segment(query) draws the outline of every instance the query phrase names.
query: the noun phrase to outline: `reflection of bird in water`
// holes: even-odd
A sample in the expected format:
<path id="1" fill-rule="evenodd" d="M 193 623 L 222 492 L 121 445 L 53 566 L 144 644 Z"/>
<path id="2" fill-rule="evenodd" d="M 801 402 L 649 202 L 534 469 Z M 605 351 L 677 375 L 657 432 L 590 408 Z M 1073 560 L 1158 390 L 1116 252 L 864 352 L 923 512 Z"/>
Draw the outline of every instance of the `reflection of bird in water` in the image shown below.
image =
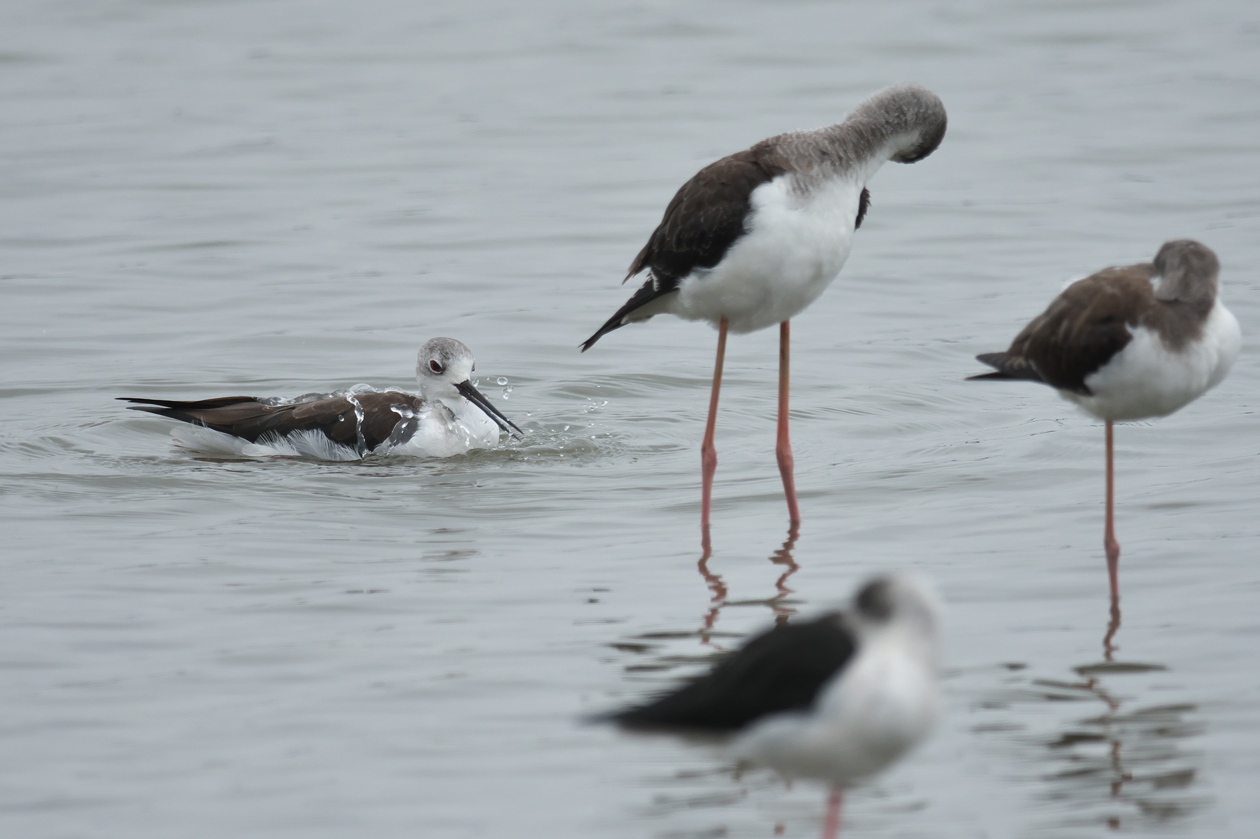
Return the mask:
<path id="1" fill-rule="evenodd" d="M 394 390 L 379 391 L 362 386 L 335 393 L 306 395 L 292 400 L 239 396 L 190 401 L 127 398 L 133 408 L 189 423 L 196 427 L 178 440 L 188 447 L 220 454 L 254 455 L 289 454 L 336 460 L 356 460 L 371 452 L 449 456 L 497 444 L 500 429 L 511 434 L 521 431 L 479 392 L 469 379 L 476 365 L 469 347 L 451 338 L 436 338 L 425 343 L 417 355 L 418 394 Z"/>
<path id="2" fill-rule="evenodd" d="M 1062 826 L 1101 822 L 1111 828 L 1151 826 L 1184 816 L 1203 805 L 1204 799 L 1192 791 L 1197 774 L 1193 750 L 1184 748 L 1187 739 L 1198 735 L 1203 729 L 1193 718 L 1194 704 L 1170 704 L 1135 707 L 1133 698 L 1122 698 L 1115 687 L 1117 680 L 1139 680 L 1143 674 L 1157 674 L 1167 690 L 1165 667 L 1155 664 L 1107 662 L 1076 667 L 1077 680 L 1034 680 L 1032 697 L 1059 705 L 1087 700 L 1102 703 L 1103 711 L 1075 719 L 1041 743 L 1049 749 L 1049 762 L 1037 761 L 1041 780 L 1049 784 L 1045 796 L 1061 805 Z"/>
<path id="3" fill-rule="evenodd" d="M 729 737 L 732 754 L 743 761 L 772 768 L 786 775 L 826 780 L 832 787 L 823 836 L 834 837 L 838 830 L 842 790 L 888 766 L 927 735 L 938 714 L 938 602 L 930 587 L 917 576 L 897 574 L 876 578 L 858 589 L 851 611 L 827 613 L 810 621 L 780 624 L 755 637 L 724 659 L 709 673 L 649 702 L 605 716 L 626 728 Z"/>
<path id="4" fill-rule="evenodd" d="M 1118 597 L 1113 595 L 1110 606 L 1110 615 L 1107 630 L 1104 636 L 1103 642 L 1104 660 L 1112 661 L 1116 650 L 1115 637 L 1121 625 L 1121 615 Z"/>
<path id="5" fill-rule="evenodd" d="M 1151 263 L 1108 268 L 1069 285 L 1044 312 L 1029 323 L 1005 352 L 987 353 L 976 357 L 999 372 L 970 377 L 974 379 L 1023 379 L 1046 383 L 1106 424 L 1106 519 L 1104 540 L 1113 603 L 1118 603 L 1118 561 L 1120 549 L 1114 530 L 1113 422 L 1169 415 L 1193 401 L 1224 379 L 1240 349 L 1239 323 L 1218 299 L 1219 262 L 1213 251 L 1194 240 L 1165 242 Z"/>
<path id="6" fill-rule="evenodd" d="M 719 615 L 722 609 L 727 603 L 728 588 L 721 576 L 711 571 L 708 566 L 708 562 L 712 555 L 710 542 L 706 539 L 703 553 L 697 565 L 698 570 L 704 579 L 712 594 L 709 608 L 702 620 L 702 626 L 699 634 L 703 644 L 712 644 L 711 637 Z"/>
<path id="7" fill-rule="evenodd" d="M 627 324 L 664 313 L 711 323 L 719 332 L 711 400 L 702 449 L 702 526 L 709 524 L 712 483 L 717 461 L 714 432 L 727 332 L 744 333 L 780 324 L 777 456 L 791 521 L 800 522 L 788 432 L 789 322 L 820 295 L 840 271 L 869 204 L 867 184 L 885 162 L 915 163 L 932 153 L 944 137 L 947 121 L 944 106 L 934 93 L 909 83 L 876 92 L 842 122 L 825 128 L 776 135 L 704 167 L 681 187 L 665 210 L 662 220 L 633 261 L 626 279 L 647 270 L 647 282 L 580 347 L 586 352 L 604 335 Z"/>
<path id="8" fill-rule="evenodd" d="M 788 599 L 794 592 L 787 584 L 788 579 L 800 569 L 791 554 L 799 537 L 799 526 L 794 523 L 789 529 L 787 537 L 781 546 L 773 552 L 769 559 L 771 563 L 785 566 L 786 570 L 777 578 L 775 584 L 776 594 L 764 601 L 755 601 L 769 606 L 774 613 L 776 625 L 784 623 L 797 611 Z M 732 603 L 728 599 L 728 587 L 720 575 L 710 570 L 708 563 L 712 556 L 712 546 L 707 527 L 705 528 L 701 556 L 697 564 L 697 568 L 711 592 L 710 608 L 704 616 L 699 634 L 703 643 L 711 644 L 711 637 L 721 610 Z"/>
<path id="9" fill-rule="evenodd" d="M 770 560 L 773 564 L 785 566 L 785 571 L 775 580 L 776 593 L 769 603 L 775 614 L 775 624 L 785 624 L 797 610 L 790 604 L 788 597 L 795 592 L 787 585 L 788 579 L 800 569 L 794 558 L 792 552 L 799 535 L 799 526 L 794 522 L 789 530 L 788 536 L 780 548 L 771 555 Z"/>

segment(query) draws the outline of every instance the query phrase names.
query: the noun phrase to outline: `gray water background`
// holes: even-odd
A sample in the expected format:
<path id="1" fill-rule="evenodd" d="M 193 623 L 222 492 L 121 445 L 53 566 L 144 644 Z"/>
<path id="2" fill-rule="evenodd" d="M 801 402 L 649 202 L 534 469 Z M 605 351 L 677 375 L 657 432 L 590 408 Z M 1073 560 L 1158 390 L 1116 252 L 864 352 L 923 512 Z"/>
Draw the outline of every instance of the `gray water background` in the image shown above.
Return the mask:
<path id="1" fill-rule="evenodd" d="M 949 602 L 947 716 L 924 749 L 847 799 L 846 835 L 916 837 L 1255 836 L 1260 828 L 1260 591 L 1255 355 L 1248 345 L 1225 384 L 1176 416 L 1117 430 L 1123 619 L 1113 664 L 1101 667 L 1108 616 L 1102 546 L 1102 427 L 1042 387 L 965 383 L 975 353 L 999 348 L 1074 275 L 1151 257 L 1165 238 L 1198 237 L 1221 254 L 1225 297 L 1249 336 L 1257 335 L 1260 249 L 1260 6 L 1250 2 L 571 2 L 9 2 L 5 3 L 0 52 L 0 835 L 16 837 L 754 837 L 815 835 L 823 812 L 823 789 L 755 772 L 736 777 L 720 752 L 580 724 L 581 717 L 659 690 L 776 617 L 841 604 L 864 575 L 895 566 L 929 572 Z M 612 334 L 584 356 L 575 347 L 628 296 L 618 281 L 676 188 L 701 165 L 772 133 L 834 122 L 874 90 L 903 79 L 930 85 L 947 103 L 951 128 L 937 154 L 914 166 L 887 165 L 873 182 L 874 204 L 841 277 L 794 325 L 793 433 L 804 526 L 792 550 L 773 452 L 775 331 L 732 339 L 719 424 L 713 555 L 699 568 L 699 448 L 715 341 L 708 327 L 665 318 Z M 417 346 L 432 335 L 458 336 L 475 350 L 482 389 L 530 433 L 524 442 L 445 461 L 204 461 L 171 448 L 166 421 L 127 413 L 113 397 L 299 393 L 360 382 L 409 387 Z"/>

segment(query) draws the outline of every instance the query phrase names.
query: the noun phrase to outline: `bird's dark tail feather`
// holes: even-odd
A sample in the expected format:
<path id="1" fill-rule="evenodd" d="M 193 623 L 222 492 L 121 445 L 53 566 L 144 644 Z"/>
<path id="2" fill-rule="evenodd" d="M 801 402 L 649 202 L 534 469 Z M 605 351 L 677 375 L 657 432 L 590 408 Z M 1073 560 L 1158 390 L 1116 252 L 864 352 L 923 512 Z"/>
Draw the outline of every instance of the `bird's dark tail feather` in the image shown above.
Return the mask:
<path id="1" fill-rule="evenodd" d="M 631 314 L 653 302 L 677 291 L 677 286 L 670 287 L 665 284 L 659 284 L 650 278 L 632 297 L 589 338 L 579 345 L 583 353 L 598 341 L 605 334 L 626 325 L 633 320 L 641 320 L 651 316 L 640 313 L 638 317 L 630 319 Z"/>
<path id="2" fill-rule="evenodd" d="M 699 739 L 721 737 L 730 734 L 729 727 L 718 725 L 708 726 L 690 721 L 676 721 L 660 718 L 656 709 L 651 705 L 613 711 L 608 711 L 587 715 L 580 720 L 585 724 L 613 724 L 627 731 L 646 734 L 660 733 L 686 736 Z"/>
<path id="3" fill-rule="evenodd" d="M 141 411 L 192 424 L 223 430 L 223 429 L 212 424 L 206 423 L 204 419 L 189 412 L 216 408 L 239 403 L 243 401 L 253 401 L 251 397 L 231 396 L 191 401 L 150 399 L 142 398 L 118 397 L 117 400 L 132 403 L 127 407 L 131 410 Z"/>
<path id="4" fill-rule="evenodd" d="M 1022 357 L 1012 356 L 1007 352 L 995 352 L 977 355 L 975 359 L 993 368 L 997 371 L 971 376 L 965 380 L 1024 380 L 1045 383 L 1043 378 L 1032 364 Z"/>
<path id="5" fill-rule="evenodd" d="M 607 322 L 589 338 L 579 345 L 581 352 L 585 352 L 589 349 L 604 335 L 624 325 L 620 320 L 621 311 Z"/>
<path id="6" fill-rule="evenodd" d="M 129 410 L 141 411 L 190 422 L 194 420 L 181 415 L 183 406 L 178 401 L 135 398 L 127 397 L 117 397 L 118 401 L 133 403 L 127 406 Z"/>

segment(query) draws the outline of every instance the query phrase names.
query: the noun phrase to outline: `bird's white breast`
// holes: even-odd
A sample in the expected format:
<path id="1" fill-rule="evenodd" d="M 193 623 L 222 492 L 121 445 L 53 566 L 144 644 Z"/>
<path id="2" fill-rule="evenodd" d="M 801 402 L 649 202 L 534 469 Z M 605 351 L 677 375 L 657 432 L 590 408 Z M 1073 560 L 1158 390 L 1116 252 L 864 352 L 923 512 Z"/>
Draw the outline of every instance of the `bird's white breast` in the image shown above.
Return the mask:
<path id="1" fill-rule="evenodd" d="M 734 744 L 735 756 L 769 766 L 791 776 L 820 778 L 835 784 L 848 785 L 884 769 L 927 735 L 939 714 L 939 696 L 933 664 L 907 646 L 901 638 L 891 633 L 867 640 L 846 669 L 826 687 L 809 714 L 781 714 L 766 719 L 738 737 Z"/>
<path id="2" fill-rule="evenodd" d="M 1135 420 L 1171 414 L 1188 404 L 1222 381 L 1239 353 L 1241 345 L 1241 332 L 1236 318 L 1217 299 L 1198 339 L 1175 351 L 1169 348 L 1155 331 L 1145 327 L 1130 327 L 1132 340 L 1104 366 L 1085 378 L 1085 384 L 1093 393 L 1089 396 L 1062 391 L 1063 395 L 1097 417 L 1114 421 Z"/>
<path id="3" fill-rule="evenodd" d="M 752 209 L 746 221 L 747 232 L 731 246 L 720 263 L 711 269 L 697 269 L 684 279 L 671 311 L 680 317 L 717 323 L 722 317 L 728 317 L 731 331 L 750 332 L 793 318 L 817 298 L 838 273 L 849 255 L 862 185 L 855 177 L 835 178 L 801 190 L 794 186 L 792 175 L 784 175 L 760 186 L 750 195 Z"/>
<path id="4" fill-rule="evenodd" d="M 463 454 L 473 449 L 492 447 L 498 443 L 500 429 L 486 414 L 460 396 L 448 399 L 439 398 L 425 404 L 418 416 L 419 424 L 413 436 L 404 443 L 394 447 L 389 451 L 400 454 L 446 457 Z"/>

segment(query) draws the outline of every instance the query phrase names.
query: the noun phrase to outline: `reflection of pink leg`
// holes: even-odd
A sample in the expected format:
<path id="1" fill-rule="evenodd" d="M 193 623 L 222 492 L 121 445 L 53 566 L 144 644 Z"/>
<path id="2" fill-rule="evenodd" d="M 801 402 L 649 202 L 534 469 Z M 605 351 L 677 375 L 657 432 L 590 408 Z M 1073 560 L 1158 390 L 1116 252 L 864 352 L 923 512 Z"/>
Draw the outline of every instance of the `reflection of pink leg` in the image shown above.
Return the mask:
<path id="1" fill-rule="evenodd" d="M 711 634 L 719 614 L 726 602 L 728 590 L 721 576 L 709 571 L 708 562 L 712 555 L 710 532 L 708 527 L 703 527 L 702 532 L 702 554 L 697 565 L 698 569 L 712 593 L 711 602 L 712 606 L 703 619 L 700 631 L 700 639 L 702 644 L 717 647 L 712 642 Z"/>
<path id="2" fill-rule="evenodd" d="M 1114 593 L 1111 600 L 1110 617 L 1107 630 L 1103 640 L 1104 659 L 1112 662 L 1117 646 L 1114 641 L 1121 624 L 1121 615 L 1118 598 Z"/>
<path id="3" fill-rule="evenodd" d="M 717 352 L 708 418 L 701 449 L 702 459 L 702 517 L 701 524 L 706 533 L 709 526 L 713 477 L 717 467 L 717 455 L 714 441 L 716 416 L 723 368 L 728 322 L 727 318 L 721 318 L 719 325 Z"/>
<path id="4" fill-rule="evenodd" d="M 1112 602 L 1118 612 L 1119 591 L 1118 586 L 1118 561 L 1120 554 L 1120 545 L 1116 539 L 1114 525 L 1114 442 L 1113 421 L 1106 420 L 1106 490 L 1105 535 L 1104 542 L 1107 560 Z"/>
<path id="5" fill-rule="evenodd" d="M 794 462 L 789 439 L 789 369 L 790 321 L 783 321 L 780 326 L 780 364 L 776 453 L 784 487 L 791 522 L 795 524 L 801 522 L 794 481 Z"/>
<path id="6" fill-rule="evenodd" d="M 796 611 L 793 607 L 781 602 L 795 592 L 787 584 L 790 577 L 798 571 L 800 567 L 793 557 L 792 552 L 799 537 L 799 524 L 794 522 L 789 527 L 788 535 L 782 546 L 771 555 L 770 561 L 777 565 L 784 565 L 786 569 L 775 582 L 776 594 L 770 598 L 769 604 L 775 615 L 775 624 L 785 624 Z"/>
<path id="7" fill-rule="evenodd" d="M 828 806 L 821 839 L 837 839 L 839 832 L 841 803 L 842 805 L 842 790 L 838 787 L 833 787 L 828 800 Z"/>

